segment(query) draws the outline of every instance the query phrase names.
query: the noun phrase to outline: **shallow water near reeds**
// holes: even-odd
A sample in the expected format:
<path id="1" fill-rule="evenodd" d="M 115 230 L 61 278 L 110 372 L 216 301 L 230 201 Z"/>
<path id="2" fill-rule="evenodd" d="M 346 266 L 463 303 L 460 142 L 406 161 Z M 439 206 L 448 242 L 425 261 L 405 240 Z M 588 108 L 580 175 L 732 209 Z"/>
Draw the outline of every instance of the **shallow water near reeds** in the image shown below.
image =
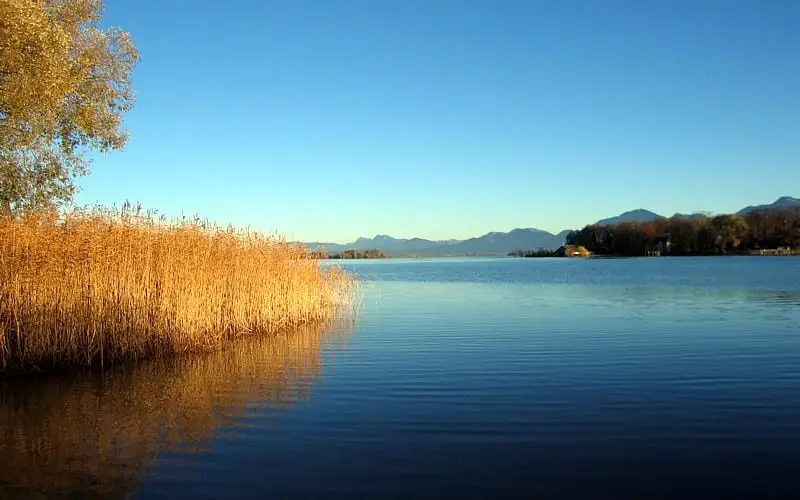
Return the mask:
<path id="1" fill-rule="evenodd" d="M 732 257 L 598 260 L 544 259 L 453 259 L 362 261 L 341 264 L 362 279 L 363 306 L 355 319 L 269 338 L 242 340 L 217 353 L 141 363 L 96 374 L 0 382 L 0 497 L 196 498 L 389 497 L 643 497 L 800 498 L 800 257 Z"/>

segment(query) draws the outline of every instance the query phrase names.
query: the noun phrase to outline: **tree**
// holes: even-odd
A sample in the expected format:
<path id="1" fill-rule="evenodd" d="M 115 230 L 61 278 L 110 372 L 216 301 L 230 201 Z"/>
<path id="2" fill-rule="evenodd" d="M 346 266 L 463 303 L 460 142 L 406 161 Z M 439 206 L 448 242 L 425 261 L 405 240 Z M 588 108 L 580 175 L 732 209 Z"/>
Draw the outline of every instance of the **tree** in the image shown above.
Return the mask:
<path id="1" fill-rule="evenodd" d="M 610 225 L 587 225 L 583 229 L 570 232 L 566 238 L 567 244 L 584 246 L 593 253 L 599 255 L 607 254 L 632 256 L 645 255 L 647 251 L 658 248 L 662 238 L 668 238 L 670 245 L 668 253 L 679 255 L 691 255 L 696 254 L 709 255 L 725 253 L 732 251 L 738 253 L 748 250 L 787 247 L 800 250 L 800 208 L 788 209 L 775 209 L 752 212 L 746 215 L 720 215 L 710 219 L 699 218 L 690 220 L 681 218 L 661 219 L 652 223 L 621 223 Z"/>
<path id="2" fill-rule="evenodd" d="M 648 243 L 647 236 L 645 232 L 638 223 L 621 223 L 614 226 L 614 232 L 613 245 L 611 249 L 613 254 L 634 256 L 645 255 Z"/>
<path id="3" fill-rule="evenodd" d="M 729 247 L 736 248 L 740 245 L 741 240 L 747 236 L 749 229 L 748 225 L 744 217 L 737 215 L 720 215 L 713 218 L 711 222 L 717 234 L 717 243 L 721 251 L 725 252 Z"/>
<path id="4" fill-rule="evenodd" d="M 708 223 L 701 227 L 697 232 L 697 251 L 704 254 L 715 254 L 718 248 L 718 236 L 717 231 L 712 224 Z"/>
<path id="5" fill-rule="evenodd" d="M 77 177 L 88 173 L 87 151 L 94 149 L 104 152 L 122 149 L 128 135 L 121 128 L 122 113 L 132 108 L 134 98 L 129 75 L 140 58 L 128 34 L 118 29 L 98 28 L 103 8 L 101 0 L 0 0 L 0 212 L 12 212 L 51 206 L 70 201 L 76 189 L 74 182 Z"/>
<path id="6" fill-rule="evenodd" d="M 668 227 L 668 233 L 672 247 L 672 252 L 679 254 L 684 254 L 691 253 L 696 250 L 697 244 L 697 236 L 694 225 L 690 220 L 674 218 L 670 220 Z"/>

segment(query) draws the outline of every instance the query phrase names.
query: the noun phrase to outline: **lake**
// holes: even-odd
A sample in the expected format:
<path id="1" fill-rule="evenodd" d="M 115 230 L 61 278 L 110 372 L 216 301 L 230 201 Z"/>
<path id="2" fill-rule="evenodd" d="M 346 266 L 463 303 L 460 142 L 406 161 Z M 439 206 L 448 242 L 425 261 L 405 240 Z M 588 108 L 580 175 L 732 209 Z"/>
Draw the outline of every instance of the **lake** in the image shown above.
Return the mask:
<path id="1" fill-rule="evenodd" d="M 222 352 L 126 366 L 98 375 L 85 374 L 0 382 L 0 498 L 62 497 L 101 498 L 279 498 L 310 497 L 351 498 L 490 497 L 605 498 L 622 495 L 652 498 L 705 497 L 800 497 L 800 257 L 726 257 L 720 258 L 580 259 L 459 259 L 348 261 L 341 265 L 363 279 L 361 308 L 355 317 L 266 339 L 242 340 Z"/>

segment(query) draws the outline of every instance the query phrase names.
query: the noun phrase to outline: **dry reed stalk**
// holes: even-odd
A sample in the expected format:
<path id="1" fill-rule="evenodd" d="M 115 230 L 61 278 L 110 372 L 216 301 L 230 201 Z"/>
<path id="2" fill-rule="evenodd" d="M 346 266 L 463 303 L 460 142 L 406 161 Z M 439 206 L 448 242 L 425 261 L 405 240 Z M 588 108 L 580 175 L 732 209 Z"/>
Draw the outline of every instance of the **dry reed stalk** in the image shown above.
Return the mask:
<path id="1" fill-rule="evenodd" d="M 127 204 L 120 209 L 75 210 L 65 214 L 39 213 L 16 217 L 0 217 L 0 371 L 45 370 L 77 365 L 104 366 L 125 360 L 212 349 L 229 339 L 248 334 L 262 334 L 307 323 L 330 319 L 349 298 L 355 282 L 337 268 L 322 269 L 317 261 L 308 258 L 307 249 L 257 233 L 217 227 L 197 219 L 166 220 Z"/>

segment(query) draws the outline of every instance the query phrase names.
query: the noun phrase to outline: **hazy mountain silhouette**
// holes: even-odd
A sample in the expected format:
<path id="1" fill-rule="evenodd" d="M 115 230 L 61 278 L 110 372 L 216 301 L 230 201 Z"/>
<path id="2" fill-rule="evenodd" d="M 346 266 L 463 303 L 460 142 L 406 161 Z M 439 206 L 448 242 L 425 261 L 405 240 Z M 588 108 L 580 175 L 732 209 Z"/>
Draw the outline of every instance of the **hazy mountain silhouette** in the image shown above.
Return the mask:
<path id="1" fill-rule="evenodd" d="M 787 196 L 784 196 L 779 198 L 770 204 L 751 206 L 745 207 L 736 213 L 740 215 L 745 215 L 752 212 L 760 210 L 795 208 L 800 208 L 800 199 Z"/>
<path id="2" fill-rule="evenodd" d="M 628 211 L 616 216 L 600 220 L 595 223 L 598 225 L 612 225 L 627 222 L 640 222 L 657 220 L 664 217 L 646 209 L 637 209 L 635 210 Z"/>
<path id="3" fill-rule="evenodd" d="M 562 245 L 569 231 L 565 230 L 555 235 L 546 231 L 535 229 L 515 229 L 509 232 L 491 232 L 479 237 L 472 238 L 465 240 L 452 240 L 434 241 L 420 238 L 400 239 L 385 235 L 377 235 L 373 238 L 358 238 L 354 243 L 344 244 L 310 242 L 305 244 L 313 250 L 321 247 L 331 253 L 342 252 L 349 249 L 365 250 L 376 248 L 389 255 L 395 256 L 414 255 L 505 254 L 516 250 L 542 248 L 555 249 Z"/>
<path id="4" fill-rule="evenodd" d="M 601 225 L 611 225 L 628 222 L 648 222 L 666 218 L 666 217 L 651 211 L 644 209 L 638 209 L 622 213 L 624 214 L 598 221 L 596 224 Z M 698 212 L 687 214 L 677 212 L 669 218 L 680 219 L 709 219 L 713 216 L 706 212 Z"/>
<path id="5" fill-rule="evenodd" d="M 386 235 L 377 235 L 372 238 L 359 237 L 355 242 L 346 244 L 311 242 L 305 243 L 310 249 L 314 250 L 321 247 L 331 253 L 341 252 L 352 249 L 361 250 L 378 249 L 387 254 L 392 255 L 406 255 L 418 252 L 435 246 L 442 247 L 462 242 L 459 240 L 444 240 L 438 241 L 419 238 L 412 238 L 408 239 L 400 238 L 396 238 Z"/>
<path id="6" fill-rule="evenodd" d="M 563 231 L 555 235 L 549 232 L 533 228 L 519 228 L 506 232 L 491 232 L 479 237 L 471 238 L 458 243 L 434 246 L 426 250 L 426 253 L 437 254 L 449 253 L 454 254 L 495 254 L 500 253 L 505 254 L 518 250 L 543 248 L 548 249 L 556 249 L 564 244 L 568 230 Z"/>
<path id="7" fill-rule="evenodd" d="M 697 213 L 685 214 L 679 213 L 675 213 L 671 218 L 678 219 L 695 219 L 693 220 L 702 219 L 709 219 L 713 217 L 709 213 L 701 212 L 695 212 Z"/>
<path id="8" fill-rule="evenodd" d="M 355 242 L 344 244 L 311 242 L 304 244 L 313 250 L 321 248 L 331 253 L 341 252 L 352 249 L 359 250 L 378 249 L 390 256 L 435 255 L 505 254 L 519 250 L 529 250 L 541 248 L 554 250 L 563 245 L 570 230 L 564 230 L 557 234 L 534 228 L 518 228 L 507 232 L 490 232 L 481 236 L 462 240 L 431 240 L 419 238 L 399 239 L 381 233 L 372 238 L 358 238 Z M 665 217 L 644 208 L 625 212 L 617 216 L 600 220 L 595 224 L 610 225 L 625 222 L 640 222 L 653 221 Z M 743 215 L 756 210 L 776 209 L 800 207 L 800 199 L 784 196 L 767 205 L 748 206 L 736 213 Z M 675 213 L 672 218 L 699 219 L 707 219 L 711 217 L 708 212 L 697 212 L 690 214 Z"/>

